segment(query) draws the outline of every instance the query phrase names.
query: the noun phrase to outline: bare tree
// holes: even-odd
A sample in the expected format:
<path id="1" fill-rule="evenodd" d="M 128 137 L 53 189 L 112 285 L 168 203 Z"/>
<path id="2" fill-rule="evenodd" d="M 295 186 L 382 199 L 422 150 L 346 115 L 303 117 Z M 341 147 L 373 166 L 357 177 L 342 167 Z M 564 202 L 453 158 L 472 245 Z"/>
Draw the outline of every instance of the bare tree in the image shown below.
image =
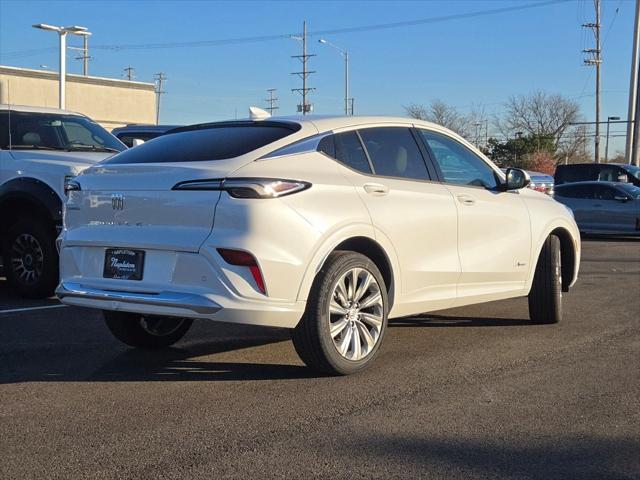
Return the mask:
<path id="1" fill-rule="evenodd" d="M 516 132 L 521 132 L 525 135 L 536 138 L 552 140 L 559 155 L 571 155 L 580 151 L 584 137 L 571 124 L 579 120 L 580 116 L 580 109 L 577 103 L 558 94 L 548 94 L 539 90 L 529 95 L 511 96 L 505 104 L 505 111 L 502 118 L 496 118 L 495 123 L 499 131 L 507 137 L 513 137 Z"/>
<path id="2" fill-rule="evenodd" d="M 454 107 L 445 103 L 440 100 L 434 100 L 427 106 L 415 103 L 404 107 L 406 112 L 410 117 L 435 123 L 445 127 L 455 132 L 468 139 L 472 140 L 472 130 L 477 120 L 476 116 L 480 115 L 480 110 L 475 111 L 468 115 L 462 114 Z"/>

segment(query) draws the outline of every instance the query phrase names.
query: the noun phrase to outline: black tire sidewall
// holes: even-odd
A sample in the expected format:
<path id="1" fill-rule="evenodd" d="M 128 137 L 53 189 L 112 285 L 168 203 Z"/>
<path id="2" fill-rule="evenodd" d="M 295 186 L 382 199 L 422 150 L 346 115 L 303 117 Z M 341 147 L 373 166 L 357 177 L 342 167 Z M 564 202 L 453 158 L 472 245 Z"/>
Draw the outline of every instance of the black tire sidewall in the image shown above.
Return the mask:
<path id="1" fill-rule="evenodd" d="M 388 301 L 385 283 L 381 274 L 375 264 L 368 258 L 358 253 L 352 252 L 340 252 L 339 254 L 330 256 L 318 276 L 317 281 L 314 285 L 309 314 L 314 324 L 314 329 L 317 336 L 322 353 L 333 372 L 341 374 L 350 374 L 361 370 L 373 362 L 383 341 L 387 326 L 388 306 Z M 352 361 L 345 358 L 337 351 L 331 337 L 328 311 L 330 299 L 336 282 L 343 274 L 354 267 L 366 269 L 377 280 L 383 299 L 383 321 L 379 338 L 372 352 L 364 358 L 358 361 Z"/>
<path id="2" fill-rule="evenodd" d="M 561 250 L 560 239 L 554 235 L 550 235 L 545 241 L 538 260 L 534 277 L 532 288 L 528 298 L 530 317 L 533 322 L 541 324 L 550 324 L 557 323 L 562 319 Z"/>
<path id="3" fill-rule="evenodd" d="M 9 227 L 3 240 L 2 250 L 5 274 L 10 285 L 23 296 L 29 298 L 45 298 L 53 295 L 59 279 L 59 260 L 55 245 L 55 227 L 46 225 L 45 221 L 27 219 L 20 220 Z M 36 283 L 30 285 L 26 285 L 20 281 L 10 263 L 11 250 L 16 238 L 25 233 L 33 236 L 39 242 L 43 255 L 43 261 L 42 274 Z"/>

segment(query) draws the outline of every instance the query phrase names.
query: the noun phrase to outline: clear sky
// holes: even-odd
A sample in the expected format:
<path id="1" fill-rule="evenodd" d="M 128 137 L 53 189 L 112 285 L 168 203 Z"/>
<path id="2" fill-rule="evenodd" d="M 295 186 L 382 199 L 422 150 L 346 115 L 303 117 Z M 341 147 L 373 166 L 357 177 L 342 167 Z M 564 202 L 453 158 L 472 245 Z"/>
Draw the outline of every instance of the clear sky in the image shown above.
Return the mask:
<path id="1" fill-rule="evenodd" d="M 539 3 L 535 1 L 492 0 L 406 1 L 283 1 L 235 2 L 159 0 L 121 1 L 58 1 L 0 0 L 0 64 L 36 68 L 42 65 L 57 70 L 57 40 L 54 34 L 30 28 L 33 23 L 86 26 L 92 31 L 90 75 L 121 77 L 126 66 L 135 67 L 138 81 L 151 81 L 155 72 L 165 72 L 168 78 L 160 120 L 165 123 L 191 123 L 245 116 L 249 105 L 265 106 L 266 88 L 278 88 L 280 114 L 294 114 L 299 97 L 290 90 L 301 85 L 299 78 L 289 73 L 299 69 L 299 61 L 289 57 L 300 53 L 300 43 L 289 38 L 193 47 L 149 48 L 149 44 L 220 40 L 299 33 L 306 18 L 310 32 L 415 20 Z M 593 0 L 576 0 L 517 11 L 391 28 L 321 35 L 336 44 L 348 49 L 351 61 L 351 93 L 355 98 L 357 114 L 403 114 L 403 104 L 427 103 L 436 97 L 465 111 L 476 105 L 483 105 L 488 114 L 499 113 L 507 96 L 541 90 L 562 94 L 579 101 L 585 120 L 594 120 L 594 68 L 582 66 L 582 49 L 593 47 L 593 36 L 580 25 L 594 20 Z M 602 8 L 603 63 L 602 70 L 602 116 L 626 117 L 634 7 L 633 0 L 604 0 Z M 318 55 L 310 60 L 310 69 L 317 71 L 308 82 L 318 89 L 310 97 L 317 114 L 341 113 L 343 108 L 343 62 L 338 52 L 318 43 L 319 35 L 312 35 L 309 42 L 309 52 Z M 69 71 L 81 73 L 81 64 L 69 53 Z M 144 45 L 148 48 L 104 49 L 98 47 Z M 69 43 L 80 45 L 80 39 L 75 36 Z"/>

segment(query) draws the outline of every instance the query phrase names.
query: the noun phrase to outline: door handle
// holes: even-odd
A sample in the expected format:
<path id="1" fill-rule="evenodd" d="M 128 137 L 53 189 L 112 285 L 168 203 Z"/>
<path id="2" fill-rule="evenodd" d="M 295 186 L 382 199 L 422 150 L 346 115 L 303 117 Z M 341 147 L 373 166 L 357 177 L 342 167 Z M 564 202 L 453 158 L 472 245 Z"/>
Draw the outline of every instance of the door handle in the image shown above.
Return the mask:
<path id="1" fill-rule="evenodd" d="M 458 195 L 457 198 L 459 202 L 465 205 L 473 205 L 475 204 L 475 200 L 473 197 L 466 195 Z"/>
<path id="2" fill-rule="evenodd" d="M 368 193 L 374 195 L 384 195 L 388 194 L 390 188 L 385 185 L 380 184 L 376 183 L 368 183 L 363 185 L 364 190 Z"/>

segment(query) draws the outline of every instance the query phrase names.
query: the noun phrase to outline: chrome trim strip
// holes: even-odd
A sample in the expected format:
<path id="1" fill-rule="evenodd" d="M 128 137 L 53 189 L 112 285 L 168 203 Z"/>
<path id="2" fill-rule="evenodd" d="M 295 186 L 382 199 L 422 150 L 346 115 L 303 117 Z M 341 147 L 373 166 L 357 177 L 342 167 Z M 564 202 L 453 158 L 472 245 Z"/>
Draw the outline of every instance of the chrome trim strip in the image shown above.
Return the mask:
<path id="1" fill-rule="evenodd" d="M 164 291 L 156 294 L 150 293 L 140 293 L 121 291 L 115 291 L 92 288 L 85 287 L 78 283 L 62 282 L 56 290 L 56 295 L 59 299 L 70 298 L 75 298 L 91 300 L 110 301 L 144 305 L 184 308 L 200 314 L 213 314 L 222 309 L 222 307 L 204 296 L 188 293 Z"/>

